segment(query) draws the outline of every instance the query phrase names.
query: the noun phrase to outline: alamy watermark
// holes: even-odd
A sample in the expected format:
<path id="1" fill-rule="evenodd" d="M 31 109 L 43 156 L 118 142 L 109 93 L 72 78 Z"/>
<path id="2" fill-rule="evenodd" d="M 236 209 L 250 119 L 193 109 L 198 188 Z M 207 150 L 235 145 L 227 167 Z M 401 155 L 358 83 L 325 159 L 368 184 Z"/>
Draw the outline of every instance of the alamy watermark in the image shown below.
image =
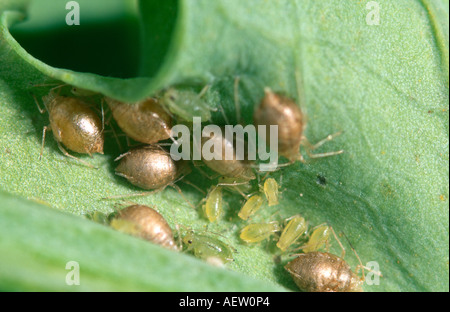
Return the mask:
<path id="1" fill-rule="evenodd" d="M 380 25 L 380 6 L 378 2 L 374 1 L 369 1 L 366 5 L 366 9 L 369 10 L 369 11 L 366 16 L 366 24 L 369 25 Z"/>
<path id="2" fill-rule="evenodd" d="M 66 15 L 65 22 L 66 20 L 66 24 L 70 26 L 75 25 L 80 25 L 80 6 L 78 2 L 76 1 L 68 1 L 65 6 L 66 10 L 70 10 Z"/>
<path id="3" fill-rule="evenodd" d="M 70 270 L 66 275 L 65 283 L 70 286 L 76 285 L 80 285 L 80 267 L 78 262 L 76 261 L 68 261 L 66 264 L 65 268 L 66 270 Z"/>
<path id="4" fill-rule="evenodd" d="M 277 169 L 278 163 L 278 125 L 270 125 L 269 130 L 270 144 L 268 152 L 267 150 L 266 125 L 260 125 L 256 127 L 253 125 L 248 125 L 244 127 L 241 125 L 227 125 L 222 128 L 216 125 L 208 125 L 202 128 L 200 117 L 193 117 L 192 136 L 189 128 L 185 125 L 180 124 L 172 127 L 171 133 L 173 138 L 177 138 L 171 146 L 170 151 L 171 157 L 175 160 L 195 160 L 222 160 L 253 161 L 257 159 L 264 161 L 270 160 L 268 163 L 259 163 L 259 171 L 273 171 Z M 247 137 L 247 142 L 245 139 L 245 134 Z"/>

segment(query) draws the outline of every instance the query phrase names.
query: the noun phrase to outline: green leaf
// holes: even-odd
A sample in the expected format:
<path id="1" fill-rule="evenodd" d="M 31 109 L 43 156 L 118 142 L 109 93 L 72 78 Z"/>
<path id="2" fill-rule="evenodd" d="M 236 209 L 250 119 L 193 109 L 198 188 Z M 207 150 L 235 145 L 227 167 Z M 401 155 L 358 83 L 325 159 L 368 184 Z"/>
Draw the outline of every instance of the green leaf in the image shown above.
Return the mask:
<path id="1" fill-rule="evenodd" d="M 261 211 L 254 221 L 278 219 L 300 213 L 314 226 L 328 221 L 338 233 L 343 231 L 364 262 L 377 261 L 383 274 L 378 286 L 363 285 L 366 291 L 448 291 L 448 186 L 448 80 L 448 3 L 443 1 L 372 1 L 379 4 L 380 24 L 371 26 L 366 19 L 373 9 L 366 1 L 178 1 L 142 1 L 137 9 L 141 17 L 142 41 L 136 35 L 136 19 L 129 1 L 80 1 L 82 26 L 65 26 L 65 1 L 33 1 L 28 9 L 29 21 L 17 24 L 24 16 L 26 1 L 0 1 L 0 186 L 6 193 L 0 194 L 0 289 L 68 289 L 64 282 L 66 261 L 80 259 L 81 287 L 86 290 L 130 289 L 149 290 L 276 290 L 296 288 L 283 266 L 290 257 L 283 255 L 279 264 L 274 258 L 276 254 L 270 242 L 248 247 L 239 241 L 238 232 L 246 223 L 238 220 L 239 197 L 227 196 L 226 217 L 217 224 L 209 225 L 209 230 L 220 233 L 236 248 L 235 261 L 225 270 L 210 267 L 186 255 L 175 254 L 58 210 L 81 216 L 92 211 L 111 212 L 115 203 L 102 197 L 139 191 L 114 174 L 114 158 L 121 152 L 112 136 L 108 137 L 104 155 L 82 158 L 96 166 L 98 170 L 87 168 L 63 156 L 49 135 L 46 143 L 43 160 L 39 161 L 42 127 L 48 123 L 47 115 L 40 115 L 29 92 L 39 95 L 46 92 L 29 86 L 54 79 L 122 100 L 136 101 L 174 84 L 200 90 L 206 83 L 217 93 L 229 119 L 235 123 L 233 84 L 235 76 L 240 76 L 239 94 L 242 115 L 247 123 L 251 122 L 254 105 L 262 98 L 264 86 L 283 92 L 299 101 L 308 116 L 307 136 L 312 143 L 338 130 L 345 133 L 318 151 L 345 150 L 345 154 L 304 164 L 298 163 L 272 174 L 282 185 L 283 194 L 279 206 Z M 172 226 L 179 224 L 200 229 L 207 223 L 199 212 L 192 209 L 175 190 L 167 190 L 135 201 L 156 206 Z M 74 56 L 64 49 L 70 41 L 58 42 L 62 37 L 77 38 L 79 49 Z M 189 186 L 182 186 L 184 196 L 197 203 L 203 195 Z M 354 269 L 358 263 L 346 239 L 341 239 L 347 250 L 346 259 Z M 111 37 L 111 29 L 101 25 L 123 25 L 123 33 Z M 155 262 L 146 275 L 131 266 L 147 266 Z M 197 171 L 185 178 L 192 181 L 205 180 Z M 17 197 L 48 203 L 53 210 Z M 339 246 L 333 241 L 331 251 L 340 255 Z M 139 64 L 134 53 L 140 49 L 142 58 Z M 201 181 L 200 186 L 206 189 L 211 182 Z M 217 104 L 213 99 L 206 98 L 211 107 Z M 83 30 L 85 37 L 71 37 Z M 221 121 L 220 114 L 216 113 L 213 120 Z M 58 58 L 52 50 L 61 48 Z"/>

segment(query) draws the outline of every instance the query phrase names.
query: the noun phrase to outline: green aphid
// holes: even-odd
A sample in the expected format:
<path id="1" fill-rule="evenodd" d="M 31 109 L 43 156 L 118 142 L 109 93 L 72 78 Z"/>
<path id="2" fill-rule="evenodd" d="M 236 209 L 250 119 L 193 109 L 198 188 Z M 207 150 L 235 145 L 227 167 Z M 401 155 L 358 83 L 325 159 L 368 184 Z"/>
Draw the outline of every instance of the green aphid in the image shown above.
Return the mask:
<path id="1" fill-rule="evenodd" d="M 274 221 L 269 223 L 260 223 L 252 224 L 248 225 L 242 229 L 240 236 L 242 240 L 248 243 L 254 243 L 262 241 L 269 238 L 272 234 L 281 230 L 280 226 L 279 226 L 278 222 Z"/>
<path id="2" fill-rule="evenodd" d="M 290 246 L 294 243 L 307 231 L 308 225 L 304 218 L 299 215 L 296 215 L 286 220 L 290 220 L 289 221 L 283 230 L 279 240 L 277 243 L 277 247 L 284 251 Z"/>
<path id="3" fill-rule="evenodd" d="M 206 204 L 202 205 L 203 212 L 210 222 L 215 222 L 223 213 L 223 194 L 222 189 L 220 186 L 216 186 L 211 188 L 205 200 L 204 199 L 205 203 Z"/>
<path id="4" fill-rule="evenodd" d="M 232 247 L 218 239 L 214 237 L 204 234 L 198 234 L 191 230 L 184 235 L 182 241 L 184 246 L 186 246 L 186 250 L 194 254 L 196 257 L 207 261 L 212 258 L 221 260 L 225 263 L 228 262 L 233 261 L 233 256 Z"/>
<path id="5" fill-rule="evenodd" d="M 201 121 L 207 121 L 211 119 L 211 111 L 214 110 L 203 97 L 210 87 L 207 85 L 198 93 L 191 90 L 186 90 L 171 88 L 165 91 L 161 98 L 162 105 L 170 111 L 174 115 L 180 119 L 188 122 L 192 122 L 194 117 L 201 117 Z"/>

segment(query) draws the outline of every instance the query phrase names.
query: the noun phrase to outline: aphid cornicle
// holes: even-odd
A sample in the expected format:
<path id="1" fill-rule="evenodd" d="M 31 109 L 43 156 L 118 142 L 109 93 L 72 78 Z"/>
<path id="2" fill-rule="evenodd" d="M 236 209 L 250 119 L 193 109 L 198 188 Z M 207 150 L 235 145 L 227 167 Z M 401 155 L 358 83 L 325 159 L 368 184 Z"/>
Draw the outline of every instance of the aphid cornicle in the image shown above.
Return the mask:
<path id="1" fill-rule="evenodd" d="M 189 230 L 184 236 L 182 240 L 183 244 L 187 247 L 187 251 L 191 252 L 197 257 L 206 260 L 213 258 L 219 258 L 224 262 L 228 262 L 233 261 L 232 251 L 230 247 L 226 244 L 220 240 L 214 237 L 203 234 L 199 234 L 194 232 L 195 231 Z"/>
<path id="2" fill-rule="evenodd" d="M 125 103 L 106 97 L 105 100 L 108 104 L 117 123 L 127 136 L 137 141 L 150 144 L 170 138 L 170 132 L 172 120 L 171 116 L 161 107 L 159 101 L 154 98 L 150 98 L 134 103 Z"/>
<path id="3" fill-rule="evenodd" d="M 182 174 L 183 168 L 182 164 L 173 160 L 169 153 L 160 147 L 158 146 L 148 146 L 144 147 L 133 149 L 117 158 L 120 162 L 115 171 L 117 175 L 124 177 L 133 184 L 141 188 L 148 190 L 153 190 L 162 189 L 171 184 Z"/>
<path id="4" fill-rule="evenodd" d="M 120 210 L 117 217 L 111 221 L 111 226 L 116 229 L 132 235 L 140 237 L 153 243 L 158 244 L 170 249 L 178 250 L 178 246 L 175 242 L 172 231 L 166 220 L 154 209 L 143 205 L 133 205 Z"/>
<path id="5" fill-rule="evenodd" d="M 284 267 L 290 273 L 300 290 L 310 292 L 336 292 L 363 291 L 360 287 L 361 283 L 361 279 L 353 272 L 348 264 L 341 258 L 329 253 L 318 252 L 316 251 L 299 255 Z"/>
<path id="6" fill-rule="evenodd" d="M 299 215 L 297 215 L 286 220 L 290 220 L 284 228 L 280 237 L 277 243 L 277 247 L 284 251 L 296 241 L 300 238 L 300 236 L 304 234 L 307 230 L 308 225 L 304 218 Z"/>
<path id="7" fill-rule="evenodd" d="M 254 243 L 259 242 L 268 238 L 274 233 L 280 231 L 281 229 L 277 221 L 267 223 L 260 223 L 250 224 L 245 227 L 241 230 L 240 237 L 242 240 L 248 243 Z"/>
<path id="8" fill-rule="evenodd" d="M 253 117 L 255 126 L 266 126 L 266 140 L 270 143 L 270 126 L 274 125 L 278 126 L 278 154 L 287 158 L 291 162 L 298 161 L 305 161 L 299 150 L 301 145 L 305 146 L 307 153 L 310 158 L 315 158 L 326 157 L 341 154 L 343 150 L 316 154 L 309 152 L 316 149 L 340 134 L 340 132 L 328 136 L 315 144 L 310 144 L 303 134 L 306 127 L 306 120 L 299 106 L 290 98 L 274 92 L 270 88 L 265 88 L 265 95 L 255 110 Z"/>
<path id="9" fill-rule="evenodd" d="M 42 155 L 45 141 L 46 130 L 51 130 L 60 149 L 66 156 L 73 158 L 91 167 L 91 165 L 69 154 L 61 145 L 61 143 L 70 150 L 79 153 L 91 154 L 98 153 L 103 154 L 104 136 L 102 121 L 97 115 L 89 106 L 79 98 L 63 96 L 56 94 L 53 89 L 50 93 L 42 98 L 45 107 L 49 114 L 50 125 L 43 130 L 42 146 L 40 155 Z M 37 100 L 36 103 L 41 113 L 45 112 L 39 106 Z"/>

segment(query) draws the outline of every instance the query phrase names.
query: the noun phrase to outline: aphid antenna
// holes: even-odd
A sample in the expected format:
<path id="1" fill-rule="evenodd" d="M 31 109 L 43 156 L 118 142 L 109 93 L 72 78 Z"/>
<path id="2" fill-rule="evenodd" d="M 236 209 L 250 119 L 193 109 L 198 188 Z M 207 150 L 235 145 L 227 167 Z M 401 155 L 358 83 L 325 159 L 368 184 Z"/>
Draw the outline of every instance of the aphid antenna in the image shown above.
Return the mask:
<path id="1" fill-rule="evenodd" d="M 204 166 L 204 164 L 202 163 L 198 163 L 197 161 L 193 160 L 192 163 L 193 161 L 194 166 L 197 170 L 201 174 L 210 180 L 213 180 L 221 176 L 219 175 L 221 174 L 215 173 L 214 175 L 210 175 L 202 169 L 200 167 Z"/>
<path id="2" fill-rule="evenodd" d="M 302 137 L 302 141 L 301 145 L 305 147 L 308 157 L 314 159 L 333 156 L 341 154 L 345 151 L 343 150 L 335 151 L 331 152 L 319 153 L 311 153 L 311 151 L 313 151 L 317 149 L 323 145 L 324 144 L 332 140 L 343 133 L 344 132 L 340 131 L 333 134 L 328 135 L 327 137 L 314 144 L 311 144 L 308 139 L 304 136 Z M 303 158 L 303 156 L 299 155 L 299 157 Z"/>
<path id="3" fill-rule="evenodd" d="M 169 185 L 169 186 L 173 187 L 181 196 L 195 211 L 197 209 L 195 205 L 192 204 L 184 195 L 181 189 L 175 184 L 174 184 L 175 182 Z"/>
<path id="4" fill-rule="evenodd" d="M 123 150 L 122 144 L 120 143 L 119 136 L 117 133 L 116 129 L 109 123 L 111 121 L 109 120 L 105 122 L 105 123 L 109 125 L 110 129 L 111 130 L 107 130 L 103 132 L 106 133 L 112 132 L 112 133 L 119 148 L 120 152 L 124 151 Z"/>
<path id="5" fill-rule="evenodd" d="M 240 182 L 226 183 L 222 182 L 217 184 L 217 186 L 230 186 L 234 188 L 244 199 L 247 199 L 251 196 L 245 194 L 238 188 L 235 186 L 244 185 L 248 184 L 248 181 L 244 181 L 246 182 Z"/>
<path id="6" fill-rule="evenodd" d="M 150 191 L 138 193 L 134 193 L 118 195 L 115 195 L 101 198 L 102 200 L 117 199 L 133 197 L 147 196 L 150 195 L 157 193 L 165 189 L 166 187 L 165 185 L 164 187 Z M 128 178 L 127 177 L 121 174 L 117 173 L 115 174 L 126 178 Z"/>
<path id="7" fill-rule="evenodd" d="M 341 250 L 341 258 L 344 259 L 345 257 L 346 252 L 344 247 L 343 245 L 337 236 L 332 226 L 329 227 L 333 235 L 340 246 Z M 347 239 L 352 249 L 353 250 L 354 250 L 348 239 Z M 344 236 L 345 237 L 347 238 L 344 232 L 342 232 Z"/>
<path id="8" fill-rule="evenodd" d="M 207 193 L 199 187 L 193 183 L 189 181 L 185 180 L 181 180 L 181 182 L 186 184 L 194 188 L 198 191 L 204 195 L 207 195 Z"/>
<path id="9" fill-rule="evenodd" d="M 230 123 L 226 115 L 222 105 L 219 102 L 218 107 L 218 108 L 221 113 L 221 114 L 225 121 L 228 126 Z"/>
<path id="10" fill-rule="evenodd" d="M 54 83 L 47 83 L 31 85 L 32 88 L 39 87 L 49 87 L 53 86 L 55 87 L 50 90 L 52 90 L 57 88 L 61 88 L 70 85 L 66 83 L 61 84 L 61 83 L 56 82 Z"/>
<path id="11" fill-rule="evenodd" d="M 197 95 L 199 99 L 203 97 L 210 88 L 212 86 L 208 84 L 204 86 L 198 95 Z"/>
<path id="12" fill-rule="evenodd" d="M 357 271 L 361 270 L 362 272 L 362 280 L 366 279 L 365 278 L 365 269 L 368 270 L 368 271 L 378 275 L 378 276 L 383 277 L 382 273 L 377 271 L 375 271 L 363 265 L 362 261 L 359 256 L 346 234 L 343 231 L 342 233 L 343 235 L 346 239 L 350 246 L 350 247 L 358 260 L 359 264 L 357 268 Z"/>
<path id="13" fill-rule="evenodd" d="M 306 127 L 307 122 L 307 118 L 306 101 L 304 95 L 304 90 L 303 85 L 304 85 L 302 77 L 299 70 L 297 68 L 294 73 L 295 77 L 297 93 L 297 100 L 300 108 L 303 113 L 304 111 L 305 125 Z"/>
<path id="14" fill-rule="evenodd" d="M 240 77 L 238 76 L 236 76 L 234 80 L 234 101 L 236 113 L 237 121 L 239 124 L 243 124 L 243 121 L 241 115 L 241 111 L 239 99 L 239 87 Z"/>
<path id="15" fill-rule="evenodd" d="M 31 93 L 30 93 L 33 98 L 38 109 L 41 114 L 45 113 L 48 109 L 47 110 L 47 106 L 44 101 L 43 103 L 45 108 L 43 109 L 40 107 L 39 102 L 36 97 L 35 94 Z"/>

